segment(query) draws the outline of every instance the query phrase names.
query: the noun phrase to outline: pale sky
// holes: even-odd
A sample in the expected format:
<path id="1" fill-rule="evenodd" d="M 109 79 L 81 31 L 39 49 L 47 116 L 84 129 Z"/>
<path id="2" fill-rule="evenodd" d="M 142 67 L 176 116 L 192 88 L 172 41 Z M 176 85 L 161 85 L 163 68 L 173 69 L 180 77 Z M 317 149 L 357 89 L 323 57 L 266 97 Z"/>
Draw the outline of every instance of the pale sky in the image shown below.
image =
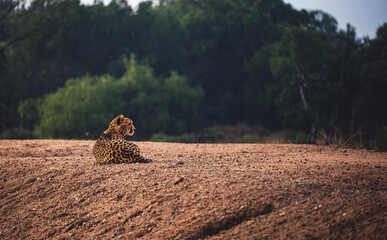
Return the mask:
<path id="1" fill-rule="evenodd" d="M 130 5 L 134 8 L 137 7 L 140 2 L 143 2 L 147 0 L 126 0 L 129 4 Z M 87 4 L 93 4 L 94 0 L 80 0 L 82 3 Z M 105 5 L 111 2 L 111 0 L 103 0 L 103 1 Z M 157 3 L 160 1 L 156 0 L 152 0 L 153 2 Z"/>
<path id="2" fill-rule="evenodd" d="M 377 28 L 387 22 L 387 0 L 284 0 L 284 2 L 289 3 L 296 9 L 302 9 L 313 10 L 318 9 L 328 13 L 335 17 L 338 23 L 340 29 L 346 29 L 347 22 L 356 28 L 357 37 L 369 36 L 371 38 L 375 37 Z"/>
<path id="3" fill-rule="evenodd" d="M 363 37 L 368 35 L 370 38 L 374 38 L 377 28 L 387 21 L 387 0 L 284 0 L 285 3 L 290 3 L 294 8 L 298 9 L 317 10 L 315 9 L 322 10 L 330 14 L 338 21 L 338 25 L 340 29 L 346 29 L 346 24 L 349 23 L 356 28 L 357 37 Z M 127 0 L 130 5 L 135 9 L 142 0 Z M 86 4 L 92 4 L 94 0 L 82 0 L 80 1 Z M 111 0 L 103 0 L 106 5 Z M 153 2 L 158 2 L 158 0 L 153 0 Z"/>

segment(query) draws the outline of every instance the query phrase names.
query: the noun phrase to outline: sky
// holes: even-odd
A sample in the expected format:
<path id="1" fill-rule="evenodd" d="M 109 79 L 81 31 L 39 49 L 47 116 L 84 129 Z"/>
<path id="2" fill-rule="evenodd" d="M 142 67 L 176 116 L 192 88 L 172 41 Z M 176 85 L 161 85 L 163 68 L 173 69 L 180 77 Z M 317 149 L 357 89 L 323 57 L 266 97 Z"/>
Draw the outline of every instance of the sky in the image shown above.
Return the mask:
<path id="1" fill-rule="evenodd" d="M 295 9 L 322 10 L 334 16 L 338 23 L 338 27 L 341 29 L 346 29 L 347 22 L 356 28 L 357 37 L 363 37 L 368 36 L 371 38 L 375 37 L 377 28 L 387 22 L 387 0 L 284 0 L 285 3 L 290 3 Z M 127 0 L 130 5 L 134 8 L 138 6 L 138 3 L 145 0 Z M 86 4 L 92 4 L 94 0 L 80 0 Z M 110 0 L 103 0 L 105 4 L 110 2 Z M 153 2 L 158 2 L 158 0 L 153 0 Z"/>
<path id="2" fill-rule="evenodd" d="M 294 8 L 312 10 L 318 9 L 328 13 L 335 17 L 338 22 L 338 27 L 341 29 L 346 29 L 347 22 L 356 28 L 357 37 L 369 36 L 371 38 L 375 37 L 377 28 L 387 22 L 387 0 L 284 0 L 285 3 L 290 3 Z"/>

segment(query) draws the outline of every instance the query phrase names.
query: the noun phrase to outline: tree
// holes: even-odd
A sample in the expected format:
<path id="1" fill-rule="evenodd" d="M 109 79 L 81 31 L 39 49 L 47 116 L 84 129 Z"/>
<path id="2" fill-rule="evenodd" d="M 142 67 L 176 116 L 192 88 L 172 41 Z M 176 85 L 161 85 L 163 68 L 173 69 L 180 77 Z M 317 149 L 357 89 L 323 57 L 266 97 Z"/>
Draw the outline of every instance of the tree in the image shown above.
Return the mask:
<path id="1" fill-rule="evenodd" d="M 35 132 L 40 136 L 57 137 L 61 136 L 78 137 L 86 131 L 100 131 L 113 114 L 124 113 L 135 116 L 140 135 L 146 137 L 155 132 L 178 134 L 218 124 L 235 124 L 242 122 L 253 125 L 259 124 L 271 130 L 290 129 L 310 132 L 310 143 L 315 141 L 317 129 L 332 136 L 339 130 L 345 135 L 353 135 L 361 129 L 370 134 L 385 124 L 385 114 L 381 110 L 380 102 L 384 102 L 385 78 L 384 43 L 385 27 L 380 28 L 376 39 L 358 39 L 352 26 L 338 31 L 336 19 L 321 11 L 296 10 L 281 0 L 191 0 L 161 1 L 153 6 L 151 1 L 142 2 L 134 12 L 124 0 L 115 0 L 105 6 L 100 0 L 89 6 L 82 5 L 79 0 L 34 0 L 28 6 L 16 0 L 0 0 L 0 115 L 2 136 L 7 129 L 9 137 L 19 130 L 35 128 Z M 92 121 L 72 116 L 72 111 L 84 115 L 91 115 L 93 111 L 101 111 L 89 128 L 76 122 Z M 70 125 L 61 124 L 62 129 L 45 132 L 43 126 L 50 128 L 62 120 L 49 119 L 56 114 L 68 120 Z M 117 96 L 118 105 L 108 105 L 115 100 L 105 96 L 104 88 Z M 92 102 L 110 102 L 97 107 L 93 106 Z M 39 116 L 33 113 L 37 107 L 42 111 Z M 130 57 L 131 53 L 136 54 L 139 63 Z M 68 114 L 64 117 L 58 109 Z M 81 102 L 80 106 L 69 106 Z M 57 104 L 49 104 L 50 99 Z M 82 95 L 82 90 L 89 94 Z M 72 101 L 69 96 L 78 101 Z"/>
<path id="2" fill-rule="evenodd" d="M 321 118 L 325 118 L 325 113 L 329 94 L 322 89 L 328 89 L 325 82 L 328 77 L 329 69 L 335 62 L 335 47 L 329 39 L 328 34 L 323 31 L 325 29 L 335 29 L 335 25 L 322 27 L 319 21 L 315 19 L 318 14 L 312 12 L 307 23 L 302 22 L 295 26 L 288 23 L 283 26 L 284 30 L 281 40 L 271 45 L 270 68 L 273 76 L 278 79 L 276 84 L 270 84 L 274 86 L 277 85 L 277 106 L 281 108 L 279 116 L 285 117 L 284 121 L 288 127 L 298 128 L 303 126 L 307 117 L 309 124 L 309 142 L 315 142 L 317 131 L 320 127 Z M 326 17 L 319 18 L 325 20 L 324 23 L 336 24 L 335 21 L 326 21 Z M 287 119 L 291 120 L 289 124 Z M 302 115 L 299 111 L 303 111 Z"/>
<path id="3" fill-rule="evenodd" d="M 387 120 L 387 114 L 384 110 L 387 99 L 386 93 L 387 91 L 387 23 L 385 23 L 377 29 L 376 35 L 376 39 L 365 39 L 365 44 L 357 52 L 357 58 L 360 63 L 357 69 L 359 74 L 356 79 L 358 83 L 351 96 L 351 100 L 355 113 L 354 125 L 358 128 L 363 129 L 367 137 L 373 136 L 377 130 L 386 126 Z M 381 143 L 385 146 L 386 143 Z"/>
<path id="4" fill-rule="evenodd" d="M 33 18 L 25 12 L 27 12 L 25 8 L 25 1 L 21 0 L 1 0 L 0 3 L 0 124 L 0 131 L 4 131 L 18 121 L 17 108 L 18 100 L 23 96 L 18 90 L 18 82 L 14 81 L 12 73 L 8 72 L 10 68 L 16 68 L 8 60 L 9 53 L 12 53 L 15 46 L 26 39 L 31 38 L 36 31 L 36 28 L 31 28 L 27 27 L 23 28 L 17 27 L 27 23 Z"/>
<path id="5" fill-rule="evenodd" d="M 188 35 L 187 42 L 187 56 L 190 61 L 187 70 L 187 74 L 201 85 L 205 91 L 206 105 L 204 109 L 205 117 L 213 122 L 232 124 L 241 121 L 247 121 L 248 111 L 245 107 L 244 95 L 246 74 L 244 70 L 244 64 L 258 51 L 266 44 L 273 42 L 282 34 L 276 23 L 283 19 L 277 8 L 292 15 L 291 8 L 280 1 L 221 0 L 223 1 L 184 1 L 178 2 L 189 10 L 182 19 L 182 24 Z"/>
<path id="6" fill-rule="evenodd" d="M 82 6 L 79 1 L 66 0 L 62 1 L 48 1 L 35 0 L 27 7 L 21 3 L 16 7 L 6 9 L 12 9 L 6 16 L 5 22 L 0 22 L 0 30 L 5 32 L 0 36 L 7 40 L 1 39 L 0 64 L 2 93 L 0 98 L 1 126 L 2 131 L 8 128 L 17 127 L 20 120 L 17 114 L 17 107 L 20 101 L 32 98 L 38 98 L 63 86 L 66 80 L 88 74 L 93 75 L 99 75 L 110 73 L 121 76 L 125 70 L 121 60 L 131 51 L 132 43 L 128 42 L 128 38 L 132 36 L 131 23 L 133 11 L 124 1 L 113 1 L 106 7 L 102 4 L 96 4 L 92 6 Z"/>

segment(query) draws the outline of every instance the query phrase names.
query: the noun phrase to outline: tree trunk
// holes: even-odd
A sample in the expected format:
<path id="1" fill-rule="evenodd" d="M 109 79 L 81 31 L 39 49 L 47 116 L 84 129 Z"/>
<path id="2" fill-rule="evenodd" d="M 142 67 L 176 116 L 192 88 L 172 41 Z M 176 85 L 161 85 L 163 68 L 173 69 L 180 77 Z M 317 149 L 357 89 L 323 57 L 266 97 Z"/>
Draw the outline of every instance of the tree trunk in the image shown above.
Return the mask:
<path id="1" fill-rule="evenodd" d="M 345 38 L 346 44 L 344 49 L 342 50 L 343 54 L 343 61 L 344 59 L 343 65 L 341 69 L 339 82 L 338 83 L 335 90 L 335 96 L 334 94 L 332 105 L 330 117 L 327 129 L 328 135 L 330 135 L 334 134 L 339 117 L 339 104 L 341 100 L 344 93 L 345 88 L 345 84 L 347 80 L 347 73 L 346 69 L 352 53 L 357 49 L 360 45 L 355 42 L 355 39 Z M 362 65 L 360 60 L 360 62 L 358 66 L 359 72 L 360 70 Z"/>
<path id="2" fill-rule="evenodd" d="M 311 95 L 311 90 L 307 80 L 301 70 L 301 68 L 299 62 L 299 55 L 297 49 L 297 45 L 294 34 L 293 30 L 290 26 L 289 28 L 293 42 L 293 48 L 292 50 L 295 57 L 295 67 L 296 69 L 300 95 L 303 103 L 304 109 L 310 121 L 311 125 L 310 131 L 309 134 L 309 143 L 316 143 L 317 132 L 319 125 L 319 117 L 318 113 L 315 109 L 312 104 Z"/>

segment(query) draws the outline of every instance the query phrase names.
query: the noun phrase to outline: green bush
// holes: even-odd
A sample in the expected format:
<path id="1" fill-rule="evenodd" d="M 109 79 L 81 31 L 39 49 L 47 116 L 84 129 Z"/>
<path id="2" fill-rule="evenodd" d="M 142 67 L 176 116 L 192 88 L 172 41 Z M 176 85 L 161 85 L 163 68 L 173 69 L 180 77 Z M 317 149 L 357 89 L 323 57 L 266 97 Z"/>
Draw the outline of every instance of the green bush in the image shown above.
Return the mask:
<path id="1" fill-rule="evenodd" d="M 265 142 L 274 143 L 285 143 L 300 144 L 304 144 L 308 143 L 308 134 L 304 132 L 288 129 L 286 130 L 278 131 L 270 134 L 267 138 Z"/>
<path id="2" fill-rule="evenodd" d="M 127 71 L 119 80 L 108 75 L 93 77 L 87 76 L 80 78 L 68 80 L 64 87 L 60 88 L 54 93 L 46 95 L 38 105 L 40 121 L 33 131 L 38 138 L 79 138 L 87 132 L 94 134 L 98 134 L 107 128 L 108 122 L 120 113 L 133 119 L 137 130 L 137 136 L 145 137 L 157 132 L 172 134 L 181 134 L 194 129 L 197 121 L 197 107 L 202 99 L 203 93 L 199 87 L 193 88 L 188 85 L 186 79 L 173 71 L 167 79 L 159 79 L 154 76 L 151 67 L 137 64 L 132 54 L 131 60 L 125 60 Z"/>
<path id="3" fill-rule="evenodd" d="M 178 136 L 172 135 L 168 135 L 161 133 L 156 133 L 158 134 L 153 134 L 150 140 L 153 142 L 171 142 L 186 143 L 190 143 L 194 142 L 194 135 L 192 134 L 185 134 Z"/>
<path id="4" fill-rule="evenodd" d="M 225 135 L 223 129 L 219 126 L 215 126 L 207 128 L 199 135 L 202 136 L 205 141 L 212 142 L 218 142 L 224 139 Z"/>
<path id="5" fill-rule="evenodd" d="M 273 133 L 259 125 L 252 126 L 242 123 L 240 123 L 234 126 L 226 125 L 225 126 L 217 125 L 203 129 L 199 131 L 187 134 L 177 135 L 169 135 L 162 133 L 153 134 L 150 141 L 159 142 L 172 142 L 195 143 L 286 143 L 303 144 L 307 143 L 308 136 L 305 132 L 293 130 L 286 130 L 275 132 Z"/>
<path id="6" fill-rule="evenodd" d="M 45 96 L 39 107 L 40 111 L 40 123 L 35 127 L 34 132 L 39 138 L 76 138 L 82 136 L 87 132 L 101 132 L 107 125 L 110 119 L 121 111 L 122 103 L 123 88 L 117 81 L 109 76 L 95 77 L 86 76 L 81 78 L 68 80 L 63 88 L 59 88 L 57 92 Z"/>
<path id="7" fill-rule="evenodd" d="M 20 128 L 16 128 L 6 129 L 6 130 L 2 132 L 1 137 L 3 139 L 31 139 L 35 138 L 34 134 L 29 130 L 19 127 Z"/>

